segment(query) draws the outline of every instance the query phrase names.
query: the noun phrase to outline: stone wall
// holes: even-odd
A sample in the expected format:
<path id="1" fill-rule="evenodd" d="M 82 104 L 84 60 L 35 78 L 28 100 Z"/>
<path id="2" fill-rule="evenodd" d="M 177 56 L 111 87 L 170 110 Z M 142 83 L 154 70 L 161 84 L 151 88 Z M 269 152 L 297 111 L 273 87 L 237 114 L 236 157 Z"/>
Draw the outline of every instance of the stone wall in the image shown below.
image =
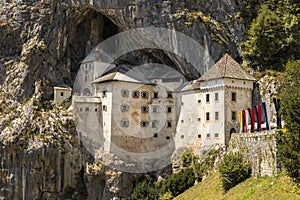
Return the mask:
<path id="1" fill-rule="evenodd" d="M 276 141 L 275 136 L 276 130 L 270 130 L 272 131 L 267 131 L 256 133 L 236 134 L 232 134 L 232 137 L 229 143 L 228 150 L 230 152 L 241 152 L 252 164 L 252 176 L 261 176 L 266 175 L 271 176 L 277 173 L 279 169 L 277 159 L 276 145 Z"/>

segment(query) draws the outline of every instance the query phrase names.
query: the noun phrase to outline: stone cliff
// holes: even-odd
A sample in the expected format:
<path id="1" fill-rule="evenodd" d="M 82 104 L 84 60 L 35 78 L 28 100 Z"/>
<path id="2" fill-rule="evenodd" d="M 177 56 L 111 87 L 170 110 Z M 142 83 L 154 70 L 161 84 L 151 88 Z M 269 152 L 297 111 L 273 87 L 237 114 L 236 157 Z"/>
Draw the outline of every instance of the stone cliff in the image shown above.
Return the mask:
<path id="1" fill-rule="evenodd" d="M 230 0 L 210 0 L 206 1 L 184 0 L 167 1 L 163 0 L 95 1 L 91 6 L 90 1 L 70 0 L 61 2 L 54 0 L 23 0 L 11 1 L 5 0 L 0 2 L 0 136 L 0 199 L 109 199 L 129 196 L 135 181 L 139 175 L 121 173 L 110 169 L 94 161 L 81 145 L 75 129 L 75 117 L 62 106 L 53 105 L 50 101 L 53 97 L 53 86 L 63 83 L 72 86 L 81 60 L 98 44 L 104 40 L 124 30 L 142 27 L 164 27 L 181 32 L 191 37 L 204 47 L 208 53 L 216 61 L 226 52 L 240 61 L 238 43 L 244 40 L 243 35 L 253 14 L 247 7 L 246 1 Z M 139 65 L 150 61 L 178 68 L 183 65 L 189 65 L 185 60 L 171 53 L 157 49 L 151 50 L 145 49 L 140 51 L 128 53 L 114 62 L 118 64 Z M 200 76 L 186 72 L 185 76 L 188 78 Z M 141 36 L 140 40 L 148 39 Z"/>

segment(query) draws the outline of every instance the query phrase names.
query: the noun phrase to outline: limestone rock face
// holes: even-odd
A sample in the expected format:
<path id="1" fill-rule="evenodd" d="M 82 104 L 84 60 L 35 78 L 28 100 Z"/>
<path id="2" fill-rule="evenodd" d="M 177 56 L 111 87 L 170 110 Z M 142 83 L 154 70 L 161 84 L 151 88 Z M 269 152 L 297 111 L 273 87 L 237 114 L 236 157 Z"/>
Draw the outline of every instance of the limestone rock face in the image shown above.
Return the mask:
<path id="1" fill-rule="evenodd" d="M 209 55 L 215 60 L 219 59 L 226 51 L 236 58 L 239 58 L 239 52 L 238 43 L 244 40 L 243 35 L 245 28 L 243 15 L 246 11 L 241 2 L 233 0 L 227 1 L 223 0 L 196 1 L 189 0 L 183 1 L 167 1 L 163 0 L 151 1 L 95 1 L 94 5 L 90 5 L 90 1 L 67 1 L 61 2 L 53 0 L 33 1 L 26 0 L 12 1 L 5 0 L 0 3 L 0 13 L 1 17 L 0 24 L 0 71 L 6 73 L 1 73 L 0 78 L 1 87 L 13 93 L 20 101 L 33 95 L 34 80 L 45 80 L 51 86 L 61 83 L 72 85 L 80 62 L 88 53 L 94 47 L 100 42 L 121 31 L 141 27 L 164 27 L 184 33 L 194 39 L 203 46 Z M 120 64 L 135 64 L 152 61 L 178 67 L 189 64 L 175 55 L 157 50 L 144 50 L 126 55 L 116 62 Z M 47 99 L 51 99 L 53 94 L 49 86 L 43 96 Z M 148 39 L 141 36 L 140 40 Z"/>
<path id="2" fill-rule="evenodd" d="M 246 11 L 241 1 L 229 0 L 214 0 L 202 1 L 188 0 L 182 1 L 154 0 L 106 0 L 96 1 L 92 6 L 88 0 L 68 0 L 64 1 L 50 0 L 19 0 L 15 1 L 3 0 L 0 4 L 0 178 L 0 199 L 110 199 L 129 196 L 132 190 L 133 184 L 139 175 L 117 172 L 94 162 L 85 151 L 81 145 L 75 129 L 75 117 L 64 108 L 56 106 L 49 102 L 53 97 L 53 86 L 64 83 L 72 86 L 81 60 L 98 44 L 104 40 L 124 30 L 142 27 L 164 27 L 184 33 L 197 41 L 214 60 L 218 59 L 226 52 L 239 59 L 239 52 L 238 43 L 244 40 L 243 35 L 247 22 L 243 17 Z M 136 65 L 151 62 L 161 63 L 176 68 L 187 65 L 186 61 L 171 53 L 160 50 L 145 50 L 132 52 L 116 60 L 115 64 Z M 186 72 L 187 78 L 198 77 Z M 142 34 L 137 40 L 148 40 Z"/>

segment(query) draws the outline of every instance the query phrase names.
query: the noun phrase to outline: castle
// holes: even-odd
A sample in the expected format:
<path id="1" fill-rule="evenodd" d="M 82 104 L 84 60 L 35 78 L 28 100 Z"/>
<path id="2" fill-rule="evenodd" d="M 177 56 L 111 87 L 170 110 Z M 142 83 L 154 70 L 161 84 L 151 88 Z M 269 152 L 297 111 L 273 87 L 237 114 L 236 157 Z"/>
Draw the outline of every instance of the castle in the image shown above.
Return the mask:
<path id="1" fill-rule="evenodd" d="M 232 58 L 226 54 L 198 79 L 184 84 L 183 78 L 179 76 L 160 78 L 153 78 L 146 82 L 140 80 L 125 73 L 114 71 L 115 65 L 97 60 L 81 63 L 74 89 L 72 103 L 73 112 L 78 116 L 77 131 L 80 133 L 82 140 L 94 147 L 99 147 L 108 152 L 132 161 L 138 159 L 143 163 L 142 170 L 147 170 L 170 161 L 173 153 L 177 151 L 181 151 L 190 146 L 194 145 L 202 149 L 214 144 L 227 145 L 232 133 L 239 132 L 240 127 L 238 119 L 238 111 L 250 107 L 252 103 L 252 94 L 254 78 L 249 74 Z"/>

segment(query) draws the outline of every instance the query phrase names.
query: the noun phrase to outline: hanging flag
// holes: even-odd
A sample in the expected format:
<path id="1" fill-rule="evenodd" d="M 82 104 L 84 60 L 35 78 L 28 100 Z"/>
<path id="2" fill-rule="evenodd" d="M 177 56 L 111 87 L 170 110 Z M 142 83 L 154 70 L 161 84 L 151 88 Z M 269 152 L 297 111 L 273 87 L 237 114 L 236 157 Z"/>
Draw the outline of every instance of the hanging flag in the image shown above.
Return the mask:
<path id="1" fill-rule="evenodd" d="M 239 111 L 238 114 L 239 123 L 240 127 L 240 133 L 243 132 L 243 122 L 242 115 L 242 111 Z"/>
<path id="2" fill-rule="evenodd" d="M 255 113 L 254 108 L 251 108 L 251 132 L 254 132 L 255 130 Z"/>
<path id="3" fill-rule="evenodd" d="M 257 105 L 257 129 L 258 131 L 262 131 L 262 126 L 261 128 L 262 120 L 262 119 L 261 115 L 262 117 L 261 112 L 261 105 Z"/>
<path id="4" fill-rule="evenodd" d="M 242 110 L 243 122 L 243 133 L 247 132 L 246 119 L 246 117 L 245 110 Z"/>
<path id="5" fill-rule="evenodd" d="M 266 125 L 266 129 L 269 130 L 270 130 L 270 118 L 269 118 L 270 116 L 269 111 L 270 113 L 269 109 L 270 111 L 269 106 L 270 105 L 265 102 L 262 102 L 262 105 L 264 113 Z"/>
<path id="6" fill-rule="evenodd" d="M 276 113 L 277 123 L 277 128 L 282 128 L 280 114 L 279 115 L 280 105 L 280 99 L 274 98 L 273 99 L 275 106 Z"/>

